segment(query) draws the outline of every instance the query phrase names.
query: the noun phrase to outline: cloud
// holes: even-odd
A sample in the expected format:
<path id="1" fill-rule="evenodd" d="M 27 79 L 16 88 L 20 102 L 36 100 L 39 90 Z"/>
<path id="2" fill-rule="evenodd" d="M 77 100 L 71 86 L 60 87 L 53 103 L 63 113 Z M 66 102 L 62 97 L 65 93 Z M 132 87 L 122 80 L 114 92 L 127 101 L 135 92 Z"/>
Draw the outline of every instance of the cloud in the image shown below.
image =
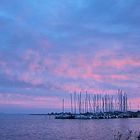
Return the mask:
<path id="1" fill-rule="evenodd" d="M 62 102 L 62 100 L 60 98 L 56 97 L 39 96 L 29 95 L 21 94 L 5 93 L 0 93 L 0 105 L 12 105 L 21 106 L 27 108 L 57 108 L 57 109 L 61 108 Z"/>
<path id="2" fill-rule="evenodd" d="M 6 0 L 0 3 L 0 28 L 1 32 L 0 39 L 0 76 L 1 92 L 4 90 L 10 90 L 19 94 L 24 92 L 28 88 L 33 91 L 27 92 L 32 95 L 38 88 L 41 95 L 46 90 L 46 94 L 57 95 L 61 97 L 65 96 L 67 91 L 75 91 L 86 90 L 98 92 L 99 89 L 107 91 L 114 91 L 119 88 L 121 88 L 129 93 L 129 95 L 135 96 L 138 91 L 140 75 L 140 60 L 139 54 L 140 34 L 139 28 L 140 22 L 139 17 L 140 9 L 138 0 L 123 0 L 125 1 L 111 0 L 106 1 L 100 0 L 73 0 L 69 1 L 61 0 L 59 2 L 56 0 L 50 1 L 43 0 L 39 3 L 37 0 L 31 1 L 26 1 L 18 2 L 17 0 L 9 1 Z M 17 97 L 16 102 L 18 106 L 21 104 Z M 24 107 L 24 102 L 21 101 L 21 103 Z M 12 101 L 8 101 L 13 105 Z M 33 101 L 29 101 L 28 105 Z M 32 104 L 36 104 L 35 100 Z"/>

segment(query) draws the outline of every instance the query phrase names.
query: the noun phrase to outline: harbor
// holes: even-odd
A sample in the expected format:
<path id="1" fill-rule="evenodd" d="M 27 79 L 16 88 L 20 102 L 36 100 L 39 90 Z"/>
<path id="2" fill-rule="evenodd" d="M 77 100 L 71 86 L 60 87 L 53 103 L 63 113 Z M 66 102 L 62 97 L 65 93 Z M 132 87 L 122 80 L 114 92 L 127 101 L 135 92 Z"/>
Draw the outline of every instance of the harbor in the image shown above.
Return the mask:
<path id="1" fill-rule="evenodd" d="M 86 90 L 85 94 L 81 92 L 79 93 L 74 92 L 73 94 L 70 94 L 70 112 L 65 112 L 65 101 L 63 98 L 62 103 L 62 112 L 57 114 L 55 114 L 55 119 L 106 119 L 125 118 L 139 118 L 140 116 L 140 111 L 132 111 L 131 103 L 128 98 L 128 96 L 123 90 L 119 89 L 115 95 L 105 94 L 89 94 Z"/>
<path id="2" fill-rule="evenodd" d="M 99 113 L 91 113 L 79 114 L 63 113 L 62 113 L 55 115 L 55 119 L 110 119 L 125 118 L 140 118 L 140 113 L 139 111 L 135 112 L 130 111 L 126 112 L 119 112 L 115 111 L 117 112 L 107 112 L 101 113 L 103 112 Z"/>

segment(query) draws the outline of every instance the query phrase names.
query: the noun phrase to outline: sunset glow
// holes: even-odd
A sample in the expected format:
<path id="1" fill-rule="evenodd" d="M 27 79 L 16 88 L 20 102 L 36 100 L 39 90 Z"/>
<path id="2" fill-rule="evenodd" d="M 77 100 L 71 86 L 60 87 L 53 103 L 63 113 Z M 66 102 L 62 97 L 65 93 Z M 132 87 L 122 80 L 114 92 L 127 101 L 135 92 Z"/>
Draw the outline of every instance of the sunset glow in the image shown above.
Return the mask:
<path id="1" fill-rule="evenodd" d="M 124 1 L 112 0 L 103 1 L 97 0 L 24 0 L 20 1 L 16 0 L 4 0 L 0 5 L 0 79 L 0 112 L 12 113 L 23 112 L 33 112 L 40 113 L 44 112 L 61 111 L 62 105 L 62 99 L 65 98 L 65 106 L 68 110 L 70 107 L 70 93 L 79 92 L 85 93 L 86 91 L 92 94 L 116 94 L 118 89 L 121 89 L 127 93 L 132 105 L 132 109 L 137 110 L 140 103 L 140 9 L 138 5 L 140 5 L 140 1 L 136 0 L 122 0 Z"/>

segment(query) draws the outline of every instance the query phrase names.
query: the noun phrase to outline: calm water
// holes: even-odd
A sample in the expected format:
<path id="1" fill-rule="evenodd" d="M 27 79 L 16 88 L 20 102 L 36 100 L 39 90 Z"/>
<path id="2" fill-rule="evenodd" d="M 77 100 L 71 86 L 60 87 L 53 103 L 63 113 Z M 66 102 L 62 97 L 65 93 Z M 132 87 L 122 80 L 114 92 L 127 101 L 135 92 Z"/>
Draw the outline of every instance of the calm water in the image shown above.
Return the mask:
<path id="1" fill-rule="evenodd" d="M 102 120 L 56 120 L 47 116 L 40 116 L 20 115 L 0 115 L 0 140 L 113 140 L 113 134 L 118 130 L 124 132 L 128 129 L 139 130 L 140 130 L 140 119 L 122 119 Z"/>

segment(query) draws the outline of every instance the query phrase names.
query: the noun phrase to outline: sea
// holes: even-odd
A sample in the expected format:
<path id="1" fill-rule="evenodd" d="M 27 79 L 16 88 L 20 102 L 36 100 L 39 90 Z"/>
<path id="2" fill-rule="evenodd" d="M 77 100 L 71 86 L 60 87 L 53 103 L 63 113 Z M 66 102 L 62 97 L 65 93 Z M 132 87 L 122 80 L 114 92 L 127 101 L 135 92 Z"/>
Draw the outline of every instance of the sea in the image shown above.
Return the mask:
<path id="1" fill-rule="evenodd" d="M 4 115 L 0 115 L 0 140 L 115 140 L 115 136 L 119 134 L 123 134 L 127 133 L 132 130 L 134 132 L 140 132 L 140 118 L 122 119 L 111 119 L 91 120 L 60 120 L 54 119 L 54 116 L 40 115 L 8 115 L 2 114 Z"/>

